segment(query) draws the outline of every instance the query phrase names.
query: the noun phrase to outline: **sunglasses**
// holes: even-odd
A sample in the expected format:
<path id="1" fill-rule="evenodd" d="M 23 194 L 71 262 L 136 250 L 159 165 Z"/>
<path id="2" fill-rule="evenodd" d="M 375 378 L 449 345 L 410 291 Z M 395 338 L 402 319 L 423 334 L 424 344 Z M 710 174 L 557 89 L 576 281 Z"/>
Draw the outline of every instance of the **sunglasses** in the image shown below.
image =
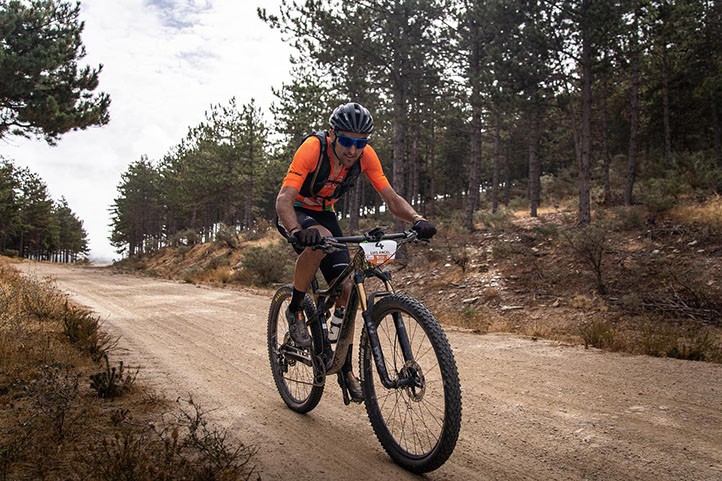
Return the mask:
<path id="1" fill-rule="evenodd" d="M 343 147 L 348 149 L 355 145 L 358 150 L 363 149 L 368 143 L 368 138 L 356 138 L 350 137 L 336 132 L 336 138 L 339 144 Z"/>

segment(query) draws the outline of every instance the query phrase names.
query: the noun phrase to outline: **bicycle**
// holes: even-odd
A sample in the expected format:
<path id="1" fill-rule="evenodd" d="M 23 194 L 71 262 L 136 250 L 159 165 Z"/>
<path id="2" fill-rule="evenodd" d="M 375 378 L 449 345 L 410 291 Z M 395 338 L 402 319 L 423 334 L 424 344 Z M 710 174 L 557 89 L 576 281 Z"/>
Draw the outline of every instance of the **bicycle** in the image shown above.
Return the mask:
<path id="1" fill-rule="evenodd" d="M 390 457 L 403 468 L 416 473 L 432 471 L 445 463 L 455 448 L 461 424 L 461 389 L 454 356 L 441 326 L 429 310 L 419 301 L 407 295 L 395 293 L 391 281 L 391 274 L 382 268 L 394 259 L 398 245 L 416 239 L 415 231 L 387 234 L 378 228 L 359 236 L 325 237 L 321 245 L 313 247 L 328 252 L 353 244 L 359 245 L 348 267 L 323 291 L 315 277 L 304 301 L 304 309 L 312 340 L 311 348 L 302 349 L 296 346 L 290 336 L 284 313 L 292 294 L 292 285 L 283 286 L 274 294 L 269 311 L 268 324 L 268 345 L 270 364 L 276 386 L 285 404 L 297 413 L 307 413 L 317 406 L 322 396 L 327 376 L 336 373 L 346 406 L 350 401 L 341 369 L 352 350 L 353 336 L 357 308 L 361 311 L 363 325 L 359 345 L 359 370 L 366 411 L 377 438 Z M 326 322 L 348 276 L 353 276 L 354 287 L 351 291 L 338 338 L 335 343 L 329 342 Z M 365 283 L 370 278 L 378 279 L 383 288 L 366 294 Z"/>

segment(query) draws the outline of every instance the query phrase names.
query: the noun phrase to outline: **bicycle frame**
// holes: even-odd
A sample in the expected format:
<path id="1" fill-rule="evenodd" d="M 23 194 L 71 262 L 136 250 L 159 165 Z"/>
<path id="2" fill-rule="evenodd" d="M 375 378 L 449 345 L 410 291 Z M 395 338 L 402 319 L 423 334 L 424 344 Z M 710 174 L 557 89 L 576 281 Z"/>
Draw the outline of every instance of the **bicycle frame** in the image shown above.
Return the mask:
<path id="1" fill-rule="evenodd" d="M 381 270 L 377 267 L 369 265 L 361 249 L 359 249 L 352 261 L 336 279 L 324 290 L 320 290 L 315 279 L 312 284 L 316 310 L 314 322 L 321 326 L 326 327 L 321 320 L 323 313 L 331 308 L 336 298 L 342 291 L 344 282 L 352 275 L 354 285 L 348 300 L 344 319 L 332 358 L 325 365 L 325 375 L 337 373 L 345 363 L 348 350 L 353 340 L 353 335 L 356 311 L 359 306 L 372 349 L 374 361 L 381 382 L 387 390 L 413 385 L 413 379 L 402 379 L 392 380 L 389 375 L 385 359 L 371 313 L 376 299 L 394 293 L 390 273 Z M 405 362 L 413 360 L 410 343 L 403 319 L 398 314 L 394 314 L 393 319 Z M 330 241 L 340 243 L 357 243 L 369 240 L 379 241 L 383 240 L 404 239 L 409 237 L 408 233 L 383 235 L 377 239 L 364 236 L 326 238 Z M 365 280 L 370 277 L 376 277 L 382 281 L 386 290 L 373 292 L 368 296 L 365 289 Z M 315 346 L 317 359 L 323 359 L 323 354 L 327 348 L 327 337 L 323 335 L 323 346 Z"/>

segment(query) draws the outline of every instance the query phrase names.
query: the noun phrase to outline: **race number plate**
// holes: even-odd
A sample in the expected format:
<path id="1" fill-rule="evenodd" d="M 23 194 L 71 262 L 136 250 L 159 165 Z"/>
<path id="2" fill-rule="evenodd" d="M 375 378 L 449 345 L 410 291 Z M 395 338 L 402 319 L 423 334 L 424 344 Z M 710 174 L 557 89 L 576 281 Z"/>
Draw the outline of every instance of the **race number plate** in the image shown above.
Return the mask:
<path id="1" fill-rule="evenodd" d="M 373 265 L 381 265 L 392 261 L 395 257 L 397 246 L 397 242 L 390 240 L 386 240 L 378 242 L 365 242 L 360 244 L 365 254 L 366 260 Z"/>

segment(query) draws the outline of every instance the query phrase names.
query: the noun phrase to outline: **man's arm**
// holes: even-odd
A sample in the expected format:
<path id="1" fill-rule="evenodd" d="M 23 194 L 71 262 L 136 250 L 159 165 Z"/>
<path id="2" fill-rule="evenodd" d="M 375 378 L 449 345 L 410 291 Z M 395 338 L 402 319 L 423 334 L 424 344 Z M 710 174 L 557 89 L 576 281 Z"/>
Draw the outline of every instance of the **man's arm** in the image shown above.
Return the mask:
<path id="1" fill-rule="evenodd" d="M 293 205 L 295 198 L 298 193 L 298 190 L 290 186 L 283 186 L 278 193 L 275 205 L 277 214 L 282 224 L 288 233 L 292 235 L 301 228 L 297 220 Z"/>
<path id="2" fill-rule="evenodd" d="M 411 223 L 423 218 L 404 198 L 397 194 L 390 185 L 379 192 L 380 195 L 393 215 L 403 221 Z"/>

